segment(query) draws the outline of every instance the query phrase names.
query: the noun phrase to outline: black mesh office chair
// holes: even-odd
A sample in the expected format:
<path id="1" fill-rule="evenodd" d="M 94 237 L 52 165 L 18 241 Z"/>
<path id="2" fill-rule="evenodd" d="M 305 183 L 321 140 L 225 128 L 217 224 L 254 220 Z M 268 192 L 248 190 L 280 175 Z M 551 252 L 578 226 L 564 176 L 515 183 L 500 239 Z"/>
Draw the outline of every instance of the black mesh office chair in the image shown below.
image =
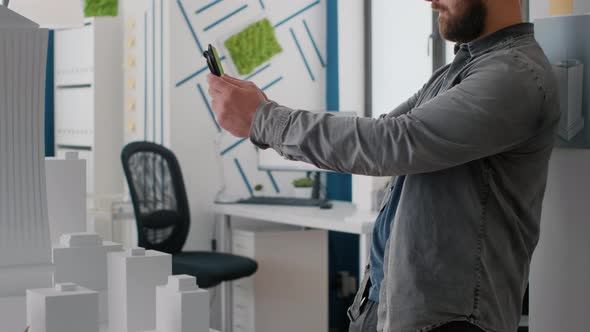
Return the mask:
<path id="1" fill-rule="evenodd" d="M 224 281 L 234 280 L 252 275 L 257 269 L 257 263 L 249 258 L 217 252 L 182 252 L 190 227 L 190 216 L 187 196 L 183 179 L 179 164 L 173 153 L 163 146 L 148 142 L 133 142 L 124 147 L 121 156 L 124 171 L 129 188 L 135 213 L 138 233 L 138 246 L 172 254 L 173 266 L 173 274 L 188 274 L 196 277 L 199 287 L 208 288 L 216 285 Z"/>

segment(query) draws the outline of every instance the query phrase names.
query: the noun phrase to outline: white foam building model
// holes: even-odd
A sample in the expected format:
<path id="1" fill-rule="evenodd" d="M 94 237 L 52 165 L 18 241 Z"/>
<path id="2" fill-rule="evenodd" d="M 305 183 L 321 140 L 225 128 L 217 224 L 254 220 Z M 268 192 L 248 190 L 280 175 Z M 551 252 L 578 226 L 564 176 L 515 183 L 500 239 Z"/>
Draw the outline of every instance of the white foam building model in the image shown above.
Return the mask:
<path id="1" fill-rule="evenodd" d="M 0 6 L 0 86 L 0 262 L 0 319 L 2 331 L 22 330 L 25 320 L 25 292 L 27 288 L 50 287 L 53 270 L 51 263 L 44 160 L 44 106 L 45 76 L 48 36 L 48 30 L 39 28 L 37 24 L 3 6 Z"/>
<path id="2" fill-rule="evenodd" d="M 176 275 L 174 276 L 169 276 L 167 285 L 163 286 L 158 286 L 156 292 L 156 329 L 148 332 L 209 332 L 209 292 L 198 287 L 195 277 L 186 275 Z"/>
<path id="3" fill-rule="evenodd" d="M 107 288 L 108 284 L 107 257 L 108 253 L 113 252 L 119 252 L 123 250 L 122 245 L 113 242 L 103 241 L 99 235 L 92 233 L 74 233 L 61 235 L 60 243 L 53 248 L 53 261 L 55 268 L 54 283 L 73 282 L 83 287 L 99 292 L 99 320 L 102 324 L 108 321 L 108 293 Z"/>
<path id="4" fill-rule="evenodd" d="M 69 152 L 65 153 L 65 158 L 51 157 L 45 158 L 46 183 L 48 206 L 48 219 L 52 245 L 58 245 L 62 234 L 83 232 L 87 231 L 86 169 L 86 160 L 79 158 L 78 152 Z"/>
<path id="5" fill-rule="evenodd" d="M 151 250 L 146 250 L 142 248 L 132 248 L 122 252 L 113 252 L 108 255 L 108 292 L 109 332 L 135 332 L 155 329 L 156 307 L 155 303 L 156 297 L 156 287 L 165 284 L 172 271 L 172 262 L 171 255 Z"/>
<path id="6" fill-rule="evenodd" d="M 558 133 L 560 137 L 567 141 L 571 140 L 575 136 L 584 128 L 583 105 L 583 98 L 584 64 L 577 60 L 566 60 L 553 65 L 554 72 L 557 79 L 558 85 L 560 91 L 559 98 L 561 113 L 560 123 Z"/>
<path id="7" fill-rule="evenodd" d="M 27 290 L 27 321 L 29 328 L 29 332 L 99 332 L 98 313 L 98 293 L 94 291 L 81 287 L 73 283 L 58 284 L 53 288 Z"/>

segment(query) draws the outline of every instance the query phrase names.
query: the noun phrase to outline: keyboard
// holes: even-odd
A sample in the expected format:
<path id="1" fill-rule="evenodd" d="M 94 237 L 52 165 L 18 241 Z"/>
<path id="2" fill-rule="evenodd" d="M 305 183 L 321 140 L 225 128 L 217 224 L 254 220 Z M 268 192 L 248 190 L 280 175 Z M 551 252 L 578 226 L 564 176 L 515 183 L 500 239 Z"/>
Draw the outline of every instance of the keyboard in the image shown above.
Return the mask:
<path id="1" fill-rule="evenodd" d="M 314 207 L 318 207 L 328 209 L 332 207 L 332 203 L 326 200 L 320 199 L 290 198 L 292 197 L 274 197 L 255 196 L 248 198 L 239 200 L 235 203 L 246 204 L 271 205 L 295 206 Z"/>

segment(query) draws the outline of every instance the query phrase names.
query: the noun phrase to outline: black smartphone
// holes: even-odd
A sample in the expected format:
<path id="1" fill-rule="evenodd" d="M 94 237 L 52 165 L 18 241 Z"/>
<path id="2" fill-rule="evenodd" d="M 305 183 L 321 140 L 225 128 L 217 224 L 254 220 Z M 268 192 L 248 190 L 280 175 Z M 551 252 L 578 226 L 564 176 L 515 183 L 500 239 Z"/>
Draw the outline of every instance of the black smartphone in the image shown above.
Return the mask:
<path id="1" fill-rule="evenodd" d="M 208 48 L 208 49 L 204 51 L 203 55 L 206 59 L 207 60 L 207 64 L 211 73 L 217 76 L 221 76 L 225 73 L 224 72 L 217 50 L 210 44 L 209 43 Z"/>

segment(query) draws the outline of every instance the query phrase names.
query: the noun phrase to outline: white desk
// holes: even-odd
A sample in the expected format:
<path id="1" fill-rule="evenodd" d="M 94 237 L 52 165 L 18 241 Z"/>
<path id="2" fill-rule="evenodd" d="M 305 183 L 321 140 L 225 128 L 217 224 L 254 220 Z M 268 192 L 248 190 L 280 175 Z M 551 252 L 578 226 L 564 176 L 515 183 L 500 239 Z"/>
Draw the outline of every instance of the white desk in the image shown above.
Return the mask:
<path id="1" fill-rule="evenodd" d="M 215 213 L 221 217 L 217 219 L 221 222 L 220 233 L 220 250 L 224 252 L 231 252 L 231 245 L 232 217 L 253 219 L 272 223 L 356 234 L 359 235 L 359 265 L 361 274 L 369 256 L 372 234 L 372 229 L 378 213 L 358 210 L 351 203 L 341 202 L 334 202 L 333 209 L 320 209 L 316 207 L 304 207 L 242 204 L 215 204 L 214 209 Z M 230 331 L 231 323 L 231 289 L 229 283 L 224 283 L 222 287 L 222 331 Z"/>
<path id="2" fill-rule="evenodd" d="M 101 325 L 99 331 L 102 332 L 113 332 L 109 330 L 108 325 Z M 220 332 L 218 331 L 211 329 L 210 328 L 210 332 Z"/>

